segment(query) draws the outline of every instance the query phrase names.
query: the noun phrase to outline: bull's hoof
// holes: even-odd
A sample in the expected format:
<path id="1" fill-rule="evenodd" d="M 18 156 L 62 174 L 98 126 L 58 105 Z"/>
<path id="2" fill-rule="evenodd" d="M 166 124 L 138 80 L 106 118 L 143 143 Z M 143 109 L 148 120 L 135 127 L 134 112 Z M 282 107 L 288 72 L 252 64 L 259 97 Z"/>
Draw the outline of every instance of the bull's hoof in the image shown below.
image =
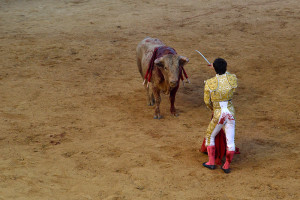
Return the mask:
<path id="1" fill-rule="evenodd" d="M 154 106 L 154 102 L 150 102 L 149 101 L 148 106 Z"/>
<path id="2" fill-rule="evenodd" d="M 171 113 L 172 116 L 177 117 L 180 115 L 177 113 Z"/>
<path id="3" fill-rule="evenodd" d="M 154 119 L 161 119 L 163 117 L 160 115 L 154 115 Z"/>
<path id="4" fill-rule="evenodd" d="M 148 106 L 154 106 L 155 105 L 155 101 L 154 100 L 150 100 L 149 102 L 148 100 Z"/>

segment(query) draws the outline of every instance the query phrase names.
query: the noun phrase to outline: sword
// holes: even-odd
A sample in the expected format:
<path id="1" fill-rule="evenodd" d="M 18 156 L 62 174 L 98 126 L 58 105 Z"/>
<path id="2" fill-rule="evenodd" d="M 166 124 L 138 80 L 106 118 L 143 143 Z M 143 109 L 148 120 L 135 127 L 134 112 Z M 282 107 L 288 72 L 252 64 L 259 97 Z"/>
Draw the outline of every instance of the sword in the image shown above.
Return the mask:
<path id="1" fill-rule="evenodd" d="M 210 67 L 211 65 L 211 63 L 206 59 L 202 53 L 197 50 L 194 50 L 197 52 L 202 56 L 209 65 Z"/>

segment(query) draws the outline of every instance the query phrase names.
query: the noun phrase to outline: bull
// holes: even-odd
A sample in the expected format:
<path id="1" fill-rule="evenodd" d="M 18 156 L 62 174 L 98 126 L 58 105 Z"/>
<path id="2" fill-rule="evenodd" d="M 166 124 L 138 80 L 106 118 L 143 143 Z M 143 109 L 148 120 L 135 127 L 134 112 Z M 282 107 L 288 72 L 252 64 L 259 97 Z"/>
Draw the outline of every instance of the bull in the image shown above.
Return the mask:
<path id="1" fill-rule="evenodd" d="M 139 43 L 136 49 L 137 57 L 137 64 L 139 71 L 141 75 L 144 80 L 144 85 L 146 90 L 147 98 L 147 102 L 149 106 L 155 105 L 154 119 L 159 119 L 162 117 L 160 113 L 161 91 L 168 95 L 169 95 L 170 105 L 170 111 L 172 115 L 177 116 L 175 105 L 175 98 L 179 85 L 180 79 L 184 80 L 182 73 L 184 73 L 185 77 L 188 78 L 184 70 L 183 66 L 189 62 L 189 59 L 186 57 L 178 55 L 174 49 L 165 45 L 161 40 L 154 38 L 147 37 Z"/>

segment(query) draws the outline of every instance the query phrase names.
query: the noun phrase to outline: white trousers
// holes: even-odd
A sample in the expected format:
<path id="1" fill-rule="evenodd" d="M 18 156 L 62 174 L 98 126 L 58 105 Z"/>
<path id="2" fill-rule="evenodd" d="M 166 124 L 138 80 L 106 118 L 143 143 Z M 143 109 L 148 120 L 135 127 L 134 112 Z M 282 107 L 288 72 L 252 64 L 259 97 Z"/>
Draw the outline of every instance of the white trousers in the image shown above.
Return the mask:
<path id="1" fill-rule="evenodd" d="M 224 127 L 225 135 L 226 135 L 227 149 L 229 151 L 235 151 L 235 144 L 234 140 L 235 134 L 235 120 L 233 116 L 227 107 L 228 102 L 219 102 L 221 109 L 221 113 L 217 124 L 215 124 L 215 126 L 211 133 L 208 133 L 206 137 L 206 146 L 214 146 L 215 144 L 215 138 L 216 136 L 223 127 Z"/>

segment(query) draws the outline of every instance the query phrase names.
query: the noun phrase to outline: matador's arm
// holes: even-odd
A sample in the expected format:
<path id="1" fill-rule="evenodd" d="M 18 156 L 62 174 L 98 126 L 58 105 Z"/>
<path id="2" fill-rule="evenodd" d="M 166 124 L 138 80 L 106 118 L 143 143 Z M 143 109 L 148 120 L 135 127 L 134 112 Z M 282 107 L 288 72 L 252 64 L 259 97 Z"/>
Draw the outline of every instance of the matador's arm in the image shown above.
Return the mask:
<path id="1" fill-rule="evenodd" d="M 205 83 L 204 94 L 204 101 L 207 107 L 211 110 L 213 110 L 213 108 L 210 96 L 210 90 L 207 84 L 208 83 Z"/>

